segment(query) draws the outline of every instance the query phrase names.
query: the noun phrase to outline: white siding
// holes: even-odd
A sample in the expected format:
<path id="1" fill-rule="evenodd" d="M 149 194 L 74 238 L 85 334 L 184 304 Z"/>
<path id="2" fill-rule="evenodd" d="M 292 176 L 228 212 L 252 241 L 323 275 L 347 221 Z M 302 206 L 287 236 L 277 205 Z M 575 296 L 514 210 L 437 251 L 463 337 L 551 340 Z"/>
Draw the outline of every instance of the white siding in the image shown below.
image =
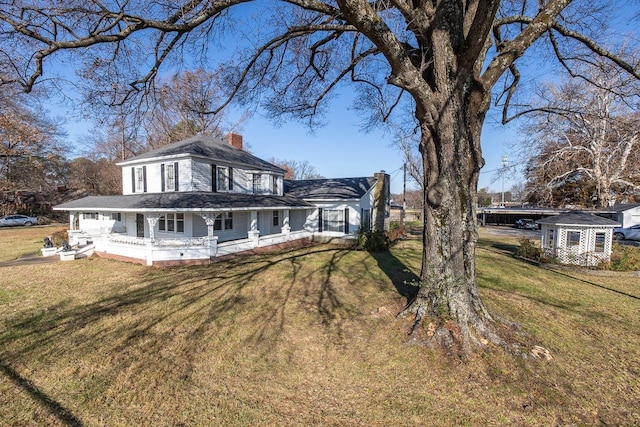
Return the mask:
<path id="1" fill-rule="evenodd" d="M 212 191 L 212 168 L 211 163 L 206 163 L 202 161 L 194 160 L 191 162 L 192 170 L 192 181 L 193 191 Z"/>

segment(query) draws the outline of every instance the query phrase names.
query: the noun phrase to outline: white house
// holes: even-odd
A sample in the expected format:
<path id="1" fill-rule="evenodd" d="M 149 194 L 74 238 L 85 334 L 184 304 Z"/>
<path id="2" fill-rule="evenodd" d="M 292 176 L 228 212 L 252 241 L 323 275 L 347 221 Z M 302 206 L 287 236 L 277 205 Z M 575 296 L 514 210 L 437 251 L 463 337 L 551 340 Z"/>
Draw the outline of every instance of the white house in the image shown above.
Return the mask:
<path id="1" fill-rule="evenodd" d="M 585 212 L 574 211 L 541 219 L 535 222 L 541 225 L 541 247 L 544 253 L 555 258 L 561 263 L 588 266 L 595 266 L 602 262 L 611 259 L 613 228 L 619 225 L 617 222 Z"/>
<path id="2" fill-rule="evenodd" d="M 207 262 L 217 257 L 277 245 L 299 243 L 316 238 L 353 235 L 361 225 L 385 230 L 389 199 L 389 175 L 380 172 L 373 177 L 300 181 L 284 181 L 284 170 L 252 155 L 242 149 L 242 136 L 230 133 L 228 143 L 208 136 L 195 136 L 128 159 L 118 164 L 122 168 L 123 196 L 91 196 L 59 205 L 52 209 L 70 213 L 70 241 L 76 241 L 79 235 L 94 243 L 97 255 L 143 262 L 149 265 Z"/>

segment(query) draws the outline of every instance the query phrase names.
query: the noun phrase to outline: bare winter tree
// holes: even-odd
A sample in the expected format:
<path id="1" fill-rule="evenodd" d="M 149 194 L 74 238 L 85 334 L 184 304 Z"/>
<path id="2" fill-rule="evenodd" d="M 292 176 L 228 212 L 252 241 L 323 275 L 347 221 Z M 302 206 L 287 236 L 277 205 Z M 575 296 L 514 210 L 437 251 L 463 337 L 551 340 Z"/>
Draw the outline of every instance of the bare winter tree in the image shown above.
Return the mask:
<path id="1" fill-rule="evenodd" d="M 220 80 L 220 73 L 209 72 L 199 68 L 193 71 L 187 70 L 161 82 L 154 94 L 153 108 L 144 115 L 142 124 L 147 138 L 147 144 L 149 148 L 157 148 L 163 145 L 181 140 L 197 134 L 204 134 L 222 138 L 231 130 L 237 129 L 246 118 L 246 114 L 233 124 L 228 114 L 223 110 L 215 114 L 209 114 L 221 101 L 224 96 L 223 89 L 224 85 Z"/>
<path id="2" fill-rule="evenodd" d="M 61 56 L 69 55 L 84 65 L 82 76 L 91 83 L 95 96 L 111 104 L 133 103 L 142 106 L 145 95 L 153 94 L 159 71 L 173 63 L 208 65 L 217 47 L 232 40 L 239 46 L 239 54 L 226 66 L 228 95 L 242 102 L 257 100 L 268 112 L 284 121 L 291 116 L 318 125 L 334 91 L 350 83 L 360 90 L 360 105 L 371 105 L 371 120 L 385 120 L 403 101 L 412 106 L 424 174 L 424 245 L 419 293 L 404 311 L 416 315 L 411 337 L 465 352 L 493 343 L 504 343 L 500 336 L 502 325 L 490 315 L 479 296 L 475 273 L 476 223 L 476 190 L 479 172 L 483 164 L 480 135 L 494 89 L 507 121 L 521 79 L 518 64 L 527 50 L 536 55 L 554 55 L 561 69 L 576 75 L 575 64 L 597 56 L 636 79 L 640 74 L 629 59 L 612 53 L 616 46 L 607 46 L 607 38 L 605 4 L 570 0 L 527 1 L 503 0 L 432 1 L 298 0 L 264 3 L 241 0 L 150 2 L 138 0 L 119 2 L 86 0 L 82 2 L 4 2 L 0 12 L 0 82 L 21 85 L 29 91 Z M 252 17 L 257 25 L 245 25 Z"/>
<path id="3" fill-rule="evenodd" d="M 544 200 L 554 204 L 571 203 L 585 206 L 608 207 L 634 193 L 640 193 L 640 168 L 640 129 L 637 124 L 640 117 L 640 90 L 637 80 L 628 78 L 615 69 L 602 62 L 593 62 L 584 74 L 589 80 L 567 81 L 560 85 L 548 85 L 543 93 L 544 107 L 532 112 L 529 124 L 525 129 L 526 139 L 523 145 L 523 153 L 528 156 L 525 173 L 531 188 Z"/>
<path id="4" fill-rule="evenodd" d="M 48 117 L 42 107 L 37 103 L 33 103 L 19 92 L 15 93 L 14 88 L 4 88 L 0 93 L 0 189 L 21 189 L 38 190 L 44 188 L 53 188 L 64 183 L 66 163 L 65 156 L 69 149 L 64 142 L 60 126 Z"/>
<path id="5" fill-rule="evenodd" d="M 324 178 L 325 177 L 318 173 L 314 166 L 311 165 L 309 161 L 305 160 L 304 161 L 292 160 L 283 160 L 272 158 L 267 161 L 285 170 L 285 179 L 294 180 L 303 180 Z"/>

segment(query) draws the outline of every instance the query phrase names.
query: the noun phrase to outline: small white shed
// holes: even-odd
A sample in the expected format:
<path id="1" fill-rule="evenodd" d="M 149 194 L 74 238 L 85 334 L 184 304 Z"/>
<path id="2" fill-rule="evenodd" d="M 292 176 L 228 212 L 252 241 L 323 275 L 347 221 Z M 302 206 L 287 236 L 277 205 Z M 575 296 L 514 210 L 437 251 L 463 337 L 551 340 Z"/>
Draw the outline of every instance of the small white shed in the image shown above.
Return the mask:
<path id="1" fill-rule="evenodd" d="M 585 212 L 574 211 L 563 214 L 549 217 L 536 221 L 541 227 L 541 247 L 543 252 L 549 256 L 556 258 L 560 263 L 587 266 L 595 266 L 602 262 L 610 260 L 613 236 L 613 228 L 619 226 L 617 222 Z"/>

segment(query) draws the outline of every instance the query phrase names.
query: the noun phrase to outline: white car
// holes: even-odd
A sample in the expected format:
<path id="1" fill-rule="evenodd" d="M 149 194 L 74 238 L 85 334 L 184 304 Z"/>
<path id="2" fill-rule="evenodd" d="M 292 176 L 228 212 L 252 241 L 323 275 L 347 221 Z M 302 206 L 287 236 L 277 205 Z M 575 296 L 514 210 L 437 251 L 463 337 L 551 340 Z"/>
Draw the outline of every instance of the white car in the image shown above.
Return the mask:
<path id="1" fill-rule="evenodd" d="M 620 227 L 614 228 L 614 238 L 621 240 L 636 240 L 640 241 L 640 224 L 625 228 Z"/>
<path id="2" fill-rule="evenodd" d="M 38 219 L 36 217 L 32 217 L 23 215 L 8 215 L 0 218 L 0 226 L 29 226 L 34 225 L 38 223 Z"/>

